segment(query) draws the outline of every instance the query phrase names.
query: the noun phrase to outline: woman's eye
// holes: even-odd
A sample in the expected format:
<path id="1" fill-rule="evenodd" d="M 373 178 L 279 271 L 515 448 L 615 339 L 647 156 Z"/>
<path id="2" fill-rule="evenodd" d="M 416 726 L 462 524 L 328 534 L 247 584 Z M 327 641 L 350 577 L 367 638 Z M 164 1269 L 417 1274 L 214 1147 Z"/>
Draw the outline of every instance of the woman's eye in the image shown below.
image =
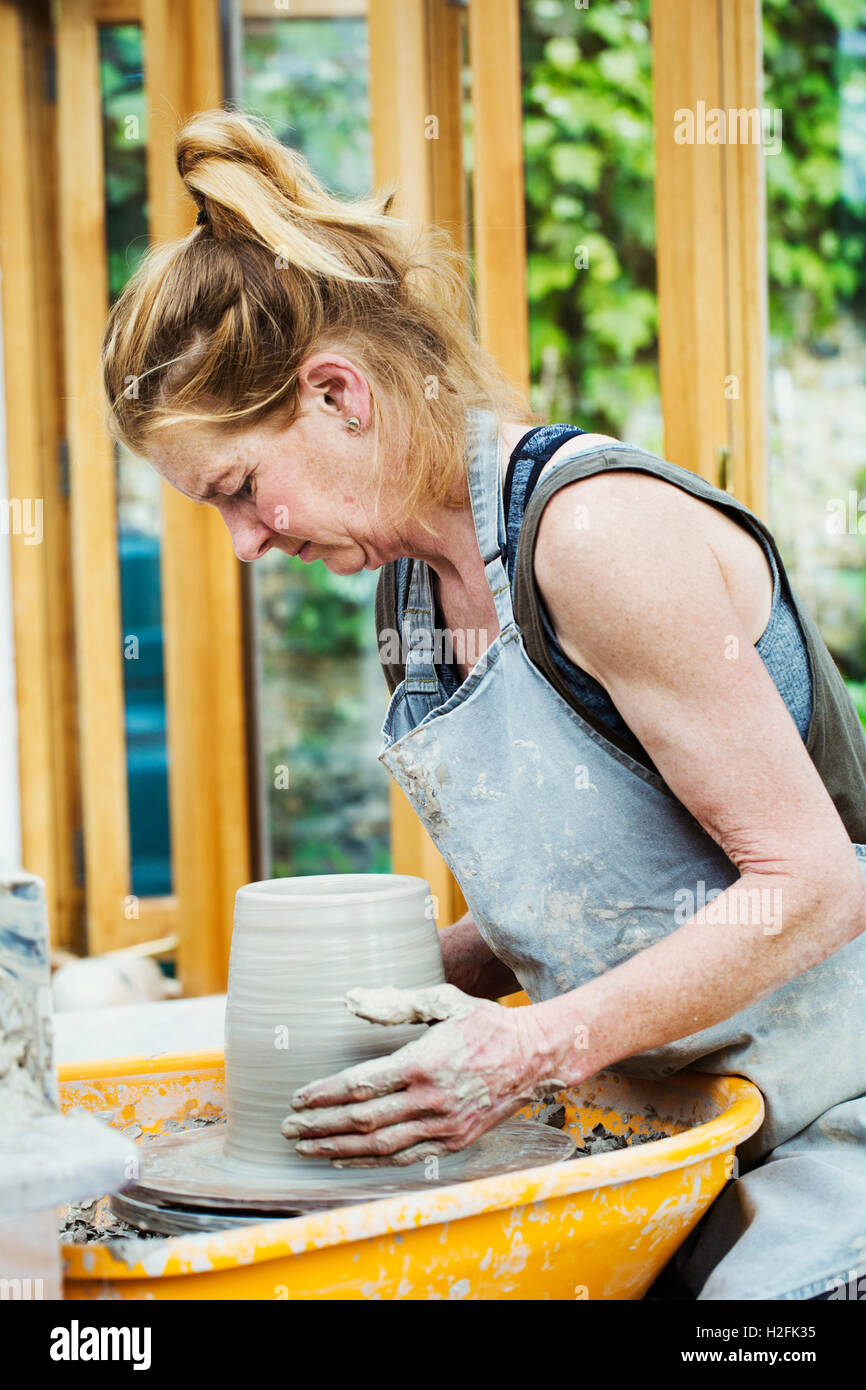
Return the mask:
<path id="1" fill-rule="evenodd" d="M 251 494 L 252 475 L 249 475 L 241 486 L 233 496 L 238 499 L 249 498 Z"/>

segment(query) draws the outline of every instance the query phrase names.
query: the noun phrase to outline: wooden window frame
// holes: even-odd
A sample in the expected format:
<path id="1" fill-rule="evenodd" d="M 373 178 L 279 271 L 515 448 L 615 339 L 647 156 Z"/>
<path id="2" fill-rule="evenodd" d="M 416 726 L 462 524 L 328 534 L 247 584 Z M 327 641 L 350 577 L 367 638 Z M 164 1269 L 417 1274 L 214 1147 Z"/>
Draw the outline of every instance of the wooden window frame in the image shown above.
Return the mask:
<path id="1" fill-rule="evenodd" d="M 84 947 L 84 927 L 75 736 L 75 671 L 70 657 L 73 643 L 68 512 L 61 441 L 64 435 L 59 254 L 56 209 L 57 161 L 50 64 L 52 33 L 47 0 L 26 5 L 5 0 L 0 5 L 0 99 L 4 137 L 0 144 L 0 241 L 2 272 L 6 437 L 10 497 L 42 499 L 44 540 L 31 547 L 12 537 L 11 564 L 18 731 L 21 848 L 23 863 L 45 880 L 52 944 L 77 951 Z"/>
<path id="2" fill-rule="evenodd" d="M 433 221 L 449 229 L 465 251 L 466 204 L 462 145 L 461 40 L 461 8 L 444 0 L 369 0 L 370 88 L 374 173 L 376 184 L 398 183 L 397 211 L 418 221 Z M 421 875 L 430 883 L 439 927 L 452 923 L 465 913 L 467 907 L 460 888 L 401 789 L 390 781 L 391 857 L 393 872 Z M 439 119 L 438 139 L 427 139 L 425 122 L 431 114 Z"/>
<path id="3" fill-rule="evenodd" d="M 677 144 L 673 138 L 675 113 L 704 101 L 707 108 L 761 110 L 763 103 L 761 0 L 652 0 L 660 373 L 666 457 L 731 492 L 761 517 L 767 516 L 766 442 L 767 438 L 768 287 L 766 241 L 766 186 L 763 148 L 756 143 Z"/>
<path id="4" fill-rule="evenodd" d="M 177 183 L 170 147 L 180 116 L 221 100 L 218 0 L 60 0 L 58 167 L 61 213 L 60 258 L 49 233 L 54 159 L 51 111 L 39 97 L 38 52 L 46 40 L 49 4 L 0 0 L 8 139 L 0 153 L 6 197 L 0 207 L 11 493 L 44 497 L 51 517 L 51 545 L 12 551 L 24 857 L 47 878 L 57 941 L 76 942 L 82 906 L 72 851 L 77 792 L 72 712 L 77 694 L 87 893 L 88 945 L 94 952 L 180 929 L 180 972 L 188 992 L 217 988 L 225 978 L 232 895 L 250 870 L 240 574 L 217 515 L 164 489 L 163 590 L 171 776 L 173 898 L 142 900 L 139 920 L 125 920 L 129 873 L 114 463 L 98 400 L 97 354 L 108 301 L 95 287 L 105 282 L 101 134 L 96 23 L 138 22 L 144 27 L 149 117 L 148 182 L 153 240 L 184 234 L 192 216 Z M 677 145 L 671 136 L 675 111 L 702 101 L 725 109 L 762 106 L 760 0 L 652 0 L 661 391 L 666 457 L 732 491 L 760 515 L 766 513 L 767 276 L 763 151 L 754 145 Z M 446 225 L 465 250 L 466 236 L 461 107 L 461 5 L 448 0 L 293 0 L 286 17 L 368 15 L 375 180 L 398 183 L 404 214 Z M 520 389 L 529 390 L 529 353 L 519 0 L 467 0 L 475 131 L 474 242 L 480 338 Z M 439 900 L 440 926 L 466 910 L 462 894 L 403 794 L 392 785 L 392 860 L 395 871 L 423 874 Z M 63 395 L 72 482 L 70 504 L 65 503 L 55 464 Z M 69 504 L 78 681 L 68 664 L 70 548 L 65 536 Z M 272 0 L 240 0 L 243 17 L 280 17 Z M 65 377 L 61 373 L 56 290 L 62 277 Z M 439 140 L 425 139 L 425 118 L 439 116 Z M 31 159 L 34 140 L 41 143 L 42 162 Z"/>
<path id="5" fill-rule="evenodd" d="M 702 99 L 725 110 L 762 105 L 761 0 L 652 0 L 661 403 L 666 457 L 734 493 L 759 515 L 766 515 L 766 431 L 767 291 L 764 153 L 758 145 L 682 146 L 673 141 L 673 113 Z M 521 390 L 529 389 L 529 335 L 522 124 L 522 73 L 519 0 L 469 0 L 468 11 L 475 140 L 474 210 L 479 338 Z M 421 151 L 422 111 L 445 109 L 454 98 L 454 50 L 439 59 L 439 88 L 434 96 L 426 79 L 424 23 L 448 24 L 446 0 L 370 0 L 376 177 L 398 177 L 407 192 L 408 212 L 425 217 L 433 207 L 431 163 L 439 156 Z M 466 908 L 460 892 L 401 792 L 392 789 L 392 833 L 394 868 L 428 875 L 440 897 L 440 922 L 453 920 Z M 461 168 L 458 147 L 448 150 L 452 168 Z"/>
<path id="6" fill-rule="evenodd" d="M 222 99 L 217 5 L 210 0 L 192 0 L 181 9 L 164 0 L 62 0 L 57 26 L 60 205 L 77 676 L 89 950 L 99 952 L 178 931 L 178 971 L 186 992 L 193 995 L 225 987 L 234 891 L 249 878 L 249 841 L 239 566 L 218 513 L 195 505 L 167 486 L 162 487 L 162 579 L 173 891 L 169 898 L 142 898 L 131 907 L 114 447 L 103 426 L 97 356 L 108 308 L 97 26 L 106 23 L 142 24 L 148 115 L 148 198 L 151 243 L 182 235 L 192 227 L 191 207 L 179 187 L 171 148 L 182 117 Z"/>

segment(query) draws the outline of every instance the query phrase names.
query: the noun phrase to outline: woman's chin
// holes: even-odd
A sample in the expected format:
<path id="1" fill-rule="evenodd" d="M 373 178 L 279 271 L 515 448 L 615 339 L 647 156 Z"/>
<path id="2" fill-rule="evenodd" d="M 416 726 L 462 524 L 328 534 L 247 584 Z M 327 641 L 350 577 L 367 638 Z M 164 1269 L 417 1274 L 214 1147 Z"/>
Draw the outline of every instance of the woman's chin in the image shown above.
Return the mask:
<path id="1" fill-rule="evenodd" d="M 360 562 L 350 560 L 345 557 L 333 557 L 321 556 L 322 561 L 327 569 L 333 574 L 339 576 L 347 576 L 363 572 L 366 567 L 363 557 Z"/>
<path id="2" fill-rule="evenodd" d="M 363 550 L 349 553 L 338 551 L 331 553 L 325 552 L 319 556 L 313 556 L 312 558 L 320 559 L 327 569 L 332 573 L 339 576 L 347 576 L 362 573 L 367 567 L 367 556 Z"/>

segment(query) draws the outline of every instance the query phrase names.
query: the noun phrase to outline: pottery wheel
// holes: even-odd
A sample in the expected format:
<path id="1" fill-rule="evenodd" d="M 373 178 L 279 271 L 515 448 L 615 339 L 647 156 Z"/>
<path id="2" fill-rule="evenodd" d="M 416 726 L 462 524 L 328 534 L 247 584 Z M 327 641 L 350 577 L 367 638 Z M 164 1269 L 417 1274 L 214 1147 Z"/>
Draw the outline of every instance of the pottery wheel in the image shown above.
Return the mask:
<path id="1" fill-rule="evenodd" d="M 263 1214 L 239 1213 L 235 1214 L 184 1207 L 132 1197 L 126 1192 L 113 1194 L 109 1199 L 109 1206 L 113 1215 L 142 1231 L 168 1236 L 202 1233 L 237 1228 L 270 1220 L 285 1219 L 287 1212 L 274 1217 Z"/>
<path id="2" fill-rule="evenodd" d="M 175 1219 L 174 1230 L 215 1229 L 217 1216 L 234 1217 L 239 1225 L 251 1219 L 286 1216 L 436 1188 L 562 1161 L 574 1154 L 575 1142 L 568 1134 L 537 1122 L 517 1120 L 501 1122 L 464 1150 L 438 1158 L 436 1176 L 430 1175 L 430 1162 L 422 1160 L 408 1167 L 338 1168 L 326 1161 L 296 1159 L 283 1170 L 276 1166 L 261 1168 L 227 1160 L 224 1155 L 225 1131 L 221 1125 L 151 1142 L 141 1151 L 141 1176 L 112 1201 L 112 1208 L 127 1220 L 153 1230 L 167 1229 L 165 1222 Z"/>

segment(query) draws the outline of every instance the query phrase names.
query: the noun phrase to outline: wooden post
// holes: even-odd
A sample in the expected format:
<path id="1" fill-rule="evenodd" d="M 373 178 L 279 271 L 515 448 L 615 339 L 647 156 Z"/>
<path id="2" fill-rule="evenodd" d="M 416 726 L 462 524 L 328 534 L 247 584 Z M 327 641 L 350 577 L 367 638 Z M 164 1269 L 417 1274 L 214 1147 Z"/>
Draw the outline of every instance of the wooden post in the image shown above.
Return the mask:
<path id="1" fill-rule="evenodd" d="M 108 309 L 100 87 L 96 25 L 90 0 L 64 0 L 58 31 L 58 139 L 67 433 L 70 465 L 71 519 L 82 805 L 87 912 L 87 945 L 92 953 L 126 944 L 128 930 L 141 925 L 124 918 L 124 901 L 130 891 L 129 850 L 114 449 L 103 425 L 103 409 L 98 373 L 99 350 Z"/>
<path id="2" fill-rule="evenodd" d="M 767 377 L 769 338 L 765 153 L 760 143 L 736 142 L 725 146 L 725 213 L 729 340 L 728 374 L 739 387 L 729 400 L 730 451 L 729 485 L 736 496 L 760 516 L 768 517 L 768 495 L 766 453 L 769 426 Z M 761 0 L 736 0 L 720 5 L 723 108 L 761 111 L 763 100 Z"/>
<path id="3" fill-rule="evenodd" d="M 228 534 L 214 509 L 197 507 L 167 487 L 163 491 L 162 575 L 173 887 L 170 898 L 141 898 L 137 916 L 124 912 L 130 877 L 114 451 L 104 428 L 98 362 L 107 309 L 101 107 L 97 23 L 142 22 L 144 29 L 145 82 L 148 105 L 148 198 L 151 238 L 156 241 L 187 233 L 195 213 L 179 182 L 173 158 L 174 135 L 182 119 L 197 109 L 218 105 L 222 95 L 217 0 L 191 0 L 181 8 L 162 0 L 64 0 L 59 17 L 59 121 L 67 410 L 72 476 L 72 522 L 89 948 L 93 953 L 178 930 L 180 975 L 187 994 L 221 989 L 226 981 L 234 892 L 249 876 L 240 576 Z"/>
<path id="4" fill-rule="evenodd" d="M 469 0 L 469 32 L 474 120 L 474 211 L 478 317 L 481 342 L 522 392 L 529 392 L 529 327 L 527 282 L 522 107 L 522 79 L 519 0 Z"/>
<path id="5" fill-rule="evenodd" d="M 765 445 L 767 322 L 767 281 L 763 147 L 758 141 L 709 142 L 706 121 L 712 111 L 761 111 L 760 0 L 653 0 L 652 14 L 661 393 L 667 458 L 729 489 L 760 514 L 766 512 Z M 694 122 L 693 138 L 679 143 L 675 132 L 686 130 L 686 112 Z"/>
<path id="6" fill-rule="evenodd" d="M 371 128 L 376 184 L 395 182 L 400 186 L 394 206 L 395 214 L 426 222 L 432 218 L 432 141 L 427 138 L 427 119 L 431 112 L 426 43 L 426 0 L 370 0 L 368 15 L 370 74 Z"/>
<path id="7" fill-rule="evenodd" d="M 427 48 L 430 77 L 430 110 L 438 122 L 437 138 L 432 147 L 432 220 L 447 231 L 458 248 L 465 254 L 468 249 L 466 182 L 463 157 L 462 60 L 463 26 L 461 8 L 444 0 L 427 0 Z"/>
<path id="8" fill-rule="evenodd" d="M 57 164 L 52 96 L 45 79 L 52 41 L 48 4 L 37 0 L 28 6 L 5 0 L 0 5 L 0 105 L 4 137 L 0 144 L 0 254 L 2 285 L 8 497 L 42 507 L 42 543 L 29 545 L 22 536 L 10 536 L 17 705 L 22 858 L 27 867 L 45 880 L 52 944 L 74 949 L 82 944 L 83 896 L 78 877 L 76 839 L 78 791 L 75 728 L 75 688 L 67 501 L 64 475 L 59 250 L 57 235 Z"/>
<path id="9" fill-rule="evenodd" d="M 370 46 L 370 82 L 375 180 L 380 187 L 393 181 L 400 186 L 395 211 L 417 221 L 435 221 L 451 232 L 461 249 L 465 247 L 465 198 L 462 153 L 462 124 L 460 98 L 460 12 L 444 0 L 370 0 L 368 15 Z M 400 788 L 392 781 L 390 788 L 392 866 L 394 871 L 426 877 L 437 902 L 437 924 L 448 925 L 467 910 L 461 891 Z"/>
<path id="10" fill-rule="evenodd" d="M 246 778 L 240 572 L 225 525 L 214 509 L 197 506 L 169 487 L 163 489 L 164 529 L 162 555 L 173 870 L 176 896 L 181 907 L 179 962 L 181 978 L 187 993 L 201 993 L 225 986 L 235 890 L 249 878 L 248 796 Z M 169 0 L 144 0 L 146 83 L 149 122 L 148 180 L 151 239 L 156 242 L 188 234 L 194 223 L 194 206 L 184 193 L 174 162 L 174 138 L 182 121 L 197 110 L 217 106 L 222 98 L 217 5 L 211 0 L 192 0 L 180 9 Z"/>

